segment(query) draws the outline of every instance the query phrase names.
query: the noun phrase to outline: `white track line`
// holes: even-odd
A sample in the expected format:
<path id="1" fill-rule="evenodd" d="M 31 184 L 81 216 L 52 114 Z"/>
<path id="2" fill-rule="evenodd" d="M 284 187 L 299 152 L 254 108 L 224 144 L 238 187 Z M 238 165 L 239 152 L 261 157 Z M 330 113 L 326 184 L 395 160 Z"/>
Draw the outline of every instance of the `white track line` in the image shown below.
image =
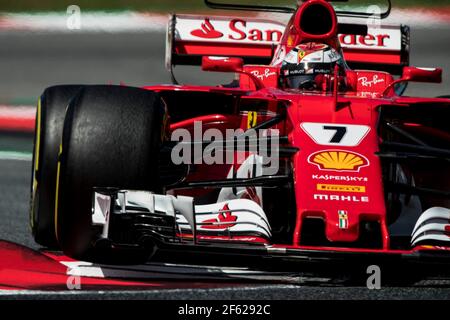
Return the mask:
<path id="1" fill-rule="evenodd" d="M 16 105 L 0 105 L 0 117 L 16 117 L 22 119 L 33 119 L 35 118 L 36 108 L 35 106 Z"/>
<path id="2" fill-rule="evenodd" d="M 121 279 L 150 279 L 154 280 L 163 279 L 200 279 L 204 280 L 211 279 L 237 279 L 246 280 L 282 281 L 286 283 L 297 283 L 307 280 L 321 282 L 327 282 L 329 279 L 306 277 L 299 275 L 293 275 L 292 272 L 272 272 L 253 270 L 246 268 L 221 267 L 213 266 L 179 265 L 163 263 L 149 263 L 141 265 L 119 266 L 104 265 L 78 261 L 60 261 L 60 263 L 68 267 L 67 273 L 68 275 L 85 277 Z"/>
<path id="3" fill-rule="evenodd" d="M 32 159 L 32 154 L 30 153 L 21 152 L 9 151 L 0 151 L 0 160 L 4 160 L 23 161 L 31 161 Z"/>
<path id="4" fill-rule="evenodd" d="M 36 107 L 32 106 L 18 106 L 0 105 L 0 130 L 10 132 L 34 132 Z"/>
<path id="5" fill-rule="evenodd" d="M 123 290 L 74 290 L 54 291 L 32 290 L 0 290 L 0 296 L 33 296 L 37 297 L 42 296 L 72 296 L 74 297 L 92 294 L 102 295 L 116 295 L 121 296 L 125 294 L 129 294 L 132 295 L 140 292 L 143 293 L 146 291 L 155 295 L 159 293 L 168 293 L 199 292 L 233 292 L 237 290 L 248 292 L 264 290 L 272 290 L 276 289 L 280 290 L 291 289 L 298 289 L 299 285 L 281 284 L 275 284 L 271 285 L 265 285 L 243 286 L 235 287 L 237 286 L 232 285 L 228 287 L 218 288 L 194 288 L 164 289 L 159 289 L 149 288 L 146 290 L 133 290 L 129 288 L 123 288 Z"/>

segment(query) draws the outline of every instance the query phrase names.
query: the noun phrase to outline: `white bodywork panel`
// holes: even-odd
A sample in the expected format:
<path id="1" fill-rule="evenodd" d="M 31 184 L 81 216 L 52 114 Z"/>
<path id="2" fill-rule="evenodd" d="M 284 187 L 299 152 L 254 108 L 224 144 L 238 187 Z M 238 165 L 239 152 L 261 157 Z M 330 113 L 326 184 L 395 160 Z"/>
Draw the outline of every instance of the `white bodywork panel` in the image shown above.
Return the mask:
<path id="1" fill-rule="evenodd" d="M 144 191 L 137 191 L 126 190 L 118 192 L 115 207 L 121 210 L 114 210 L 114 214 L 120 214 L 135 209 L 145 212 L 163 214 L 175 217 L 179 235 L 192 234 L 194 229 L 203 235 L 211 236 L 232 238 L 236 236 L 243 240 L 253 241 L 256 237 L 267 240 L 271 239 L 271 229 L 263 209 L 254 201 L 246 199 L 233 199 L 205 205 L 194 205 L 194 198 L 182 196 L 160 195 Z M 109 213 L 111 206 L 111 196 L 95 192 L 94 197 L 94 208 L 92 218 L 93 225 L 103 225 L 103 237 L 108 237 L 109 219 Z"/>
<path id="2" fill-rule="evenodd" d="M 429 241 L 439 241 L 450 242 L 450 209 L 441 207 L 432 207 L 424 212 L 418 219 L 414 228 L 412 234 L 411 244 L 414 246 L 420 242 Z"/>

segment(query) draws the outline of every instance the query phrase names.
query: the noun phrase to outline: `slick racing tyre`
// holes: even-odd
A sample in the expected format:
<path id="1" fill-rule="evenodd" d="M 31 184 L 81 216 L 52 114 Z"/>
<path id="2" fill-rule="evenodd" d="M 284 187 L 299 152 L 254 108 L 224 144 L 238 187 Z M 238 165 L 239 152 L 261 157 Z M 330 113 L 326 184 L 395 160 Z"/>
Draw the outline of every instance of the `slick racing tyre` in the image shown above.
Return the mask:
<path id="1" fill-rule="evenodd" d="M 92 225 L 92 197 L 94 188 L 115 188 L 133 190 L 144 190 L 160 192 L 160 186 L 158 172 L 158 155 L 165 132 L 165 107 L 158 94 L 142 89 L 119 86 L 85 86 L 70 103 L 66 115 L 59 158 L 56 215 L 55 220 L 58 242 L 64 253 L 74 258 L 91 261 L 113 263 L 131 263 L 145 258 L 149 253 L 145 247 L 134 250 L 108 246 L 104 247 L 99 245 L 99 236 L 101 232 L 97 227 Z"/>
<path id="2" fill-rule="evenodd" d="M 57 248 L 54 219 L 55 213 L 55 198 L 57 159 L 59 147 L 61 141 L 65 112 L 71 98 L 75 96 L 82 86 L 76 85 L 63 85 L 47 88 L 42 95 L 39 100 L 36 113 L 36 129 L 34 141 L 34 147 L 32 167 L 31 195 L 30 212 L 30 224 L 33 236 L 36 242 L 41 245 L 53 248 Z"/>

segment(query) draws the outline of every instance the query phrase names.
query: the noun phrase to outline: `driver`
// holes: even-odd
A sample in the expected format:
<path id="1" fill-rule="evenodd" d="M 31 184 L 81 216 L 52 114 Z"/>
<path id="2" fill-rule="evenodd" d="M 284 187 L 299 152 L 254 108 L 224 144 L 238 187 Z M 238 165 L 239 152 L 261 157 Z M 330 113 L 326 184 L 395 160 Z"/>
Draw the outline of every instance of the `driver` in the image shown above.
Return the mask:
<path id="1" fill-rule="evenodd" d="M 332 89 L 331 80 L 334 79 L 335 66 L 339 65 L 339 88 L 342 90 L 345 85 L 345 73 L 346 65 L 340 53 L 328 45 L 319 43 L 309 42 L 297 46 L 288 53 L 282 63 L 280 71 L 280 87 L 287 89 L 294 89 L 315 90 L 326 91 Z"/>

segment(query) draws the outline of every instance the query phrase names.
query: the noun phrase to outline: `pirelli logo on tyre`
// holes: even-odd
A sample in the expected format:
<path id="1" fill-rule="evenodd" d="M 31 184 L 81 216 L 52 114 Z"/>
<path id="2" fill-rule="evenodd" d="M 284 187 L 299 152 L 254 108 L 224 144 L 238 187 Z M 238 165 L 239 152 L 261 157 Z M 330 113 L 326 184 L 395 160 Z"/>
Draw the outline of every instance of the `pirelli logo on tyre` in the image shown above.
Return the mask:
<path id="1" fill-rule="evenodd" d="M 359 193 L 364 193 L 366 192 L 366 188 L 365 186 L 345 185 L 323 184 L 317 184 L 317 190 L 320 191 L 344 192 Z"/>
<path id="2" fill-rule="evenodd" d="M 354 152 L 341 150 L 324 150 L 311 154 L 308 158 L 309 163 L 317 166 L 319 170 L 326 171 L 340 171 L 355 172 L 359 172 L 362 167 L 370 166 L 369 160 L 364 156 L 360 154 Z"/>

